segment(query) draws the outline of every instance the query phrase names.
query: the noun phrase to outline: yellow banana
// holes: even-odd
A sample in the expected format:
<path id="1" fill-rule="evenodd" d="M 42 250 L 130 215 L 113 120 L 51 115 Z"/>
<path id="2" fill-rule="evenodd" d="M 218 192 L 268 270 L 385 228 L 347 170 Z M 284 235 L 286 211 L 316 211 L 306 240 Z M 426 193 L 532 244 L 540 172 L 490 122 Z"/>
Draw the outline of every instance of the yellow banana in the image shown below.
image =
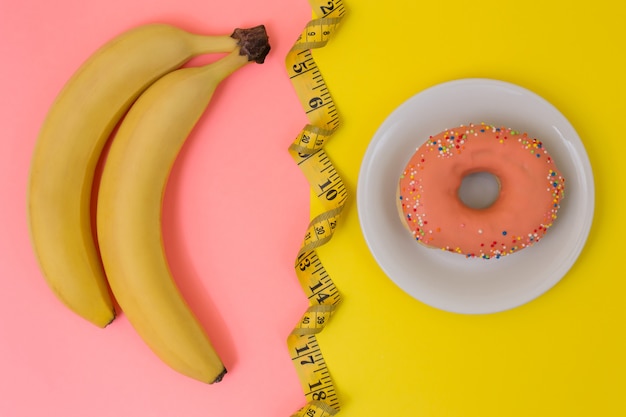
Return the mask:
<path id="1" fill-rule="evenodd" d="M 145 88 L 165 74 L 179 67 L 194 56 L 206 53 L 229 52 L 235 49 L 238 41 L 229 36 L 204 36 L 189 33 L 175 27 L 163 24 L 149 24 L 130 30 L 113 39 L 95 52 L 68 81 L 52 105 L 40 131 L 32 160 L 28 198 L 30 234 L 34 249 L 44 276 L 55 294 L 75 313 L 103 328 L 115 318 L 115 312 L 92 232 L 91 217 L 91 200 L 93 179 L 100 155 L 111 132 L 132 103 Z"/>
<path id="2" fill-rule="evenodd" d="M 223 79 L 252 60 L 262 63 L 269 49 L 265 28 L 260 26 L 253 29 L 234 51 L 215 62 L 203 67 L 184 68 L 167 74 L 152 85 L 140 96 L 120 125 L 105 161 L 98 195 L 97 218 L 97 234 L 104 266 L 112 291 L 122 310 L 138 333 L 159 358 L 175 370 L 192 378 L 208 383 L 218 382 L 226 372 L 225 368 L 202 327 L 180 293 L 171 274 L 163 247 L 161 223 L 162 199 L 171 168 L 188 135 L 207 107 L 215 89 Z"/>

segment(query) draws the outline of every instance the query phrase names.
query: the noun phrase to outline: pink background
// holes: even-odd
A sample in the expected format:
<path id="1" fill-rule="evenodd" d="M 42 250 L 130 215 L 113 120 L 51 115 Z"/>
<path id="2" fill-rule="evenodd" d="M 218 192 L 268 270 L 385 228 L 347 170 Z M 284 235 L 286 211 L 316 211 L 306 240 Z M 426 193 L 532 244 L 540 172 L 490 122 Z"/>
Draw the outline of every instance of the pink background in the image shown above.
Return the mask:
<path id="1" fill-rule="evenodd" d="M 24 1 L 0 2 L 0 55 L 5 60 L 0 69 L 1 112 L 0 184 L 2 233 L 0 239 L 0 417 L 42 416 L 288 416 L 305 402 L 286 347 L 285 339 L 307 305 L 291 266 L 309 219 L 309 186 L 286 150 L 306 120 L 284 70 L 284 57 L 311 15 L 308 2 L 232 0 L 225 2 L 188 0 Z M 166 247 L 180 287 L 211 336 L 230 372 L 221 383 L 209 387 L 173 372 L 158 360 L 136 335 L 123 315 L 103 331 L 69 313 L 54 297 L 43 280 L 30 247 L 26 217 L 26 190 L 30 157 L 42 119 L 58 91 L 84 59 L 108 39 L 133 26 L 154 21 L 173 23 L 189 30 L 209 34 L 230 34 L 234 28 L 265 24 L 273 48 L 264 65 L 250 65 L 232 75 L 221 86 L 209 110 L 190 137 L 175 166 L 166 192 L 164 219 Z"/>

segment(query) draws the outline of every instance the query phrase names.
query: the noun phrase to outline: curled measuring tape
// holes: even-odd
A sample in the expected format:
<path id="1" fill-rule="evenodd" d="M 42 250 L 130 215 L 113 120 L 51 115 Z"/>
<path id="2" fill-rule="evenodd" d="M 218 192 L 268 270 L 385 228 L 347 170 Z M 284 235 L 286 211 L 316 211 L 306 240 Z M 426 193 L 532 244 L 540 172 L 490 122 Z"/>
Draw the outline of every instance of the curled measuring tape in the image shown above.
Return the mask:
<path id="1" fill-rule="evenodd" d="M 333 100 L 311 52 L 312 49 L 323 47 L 333 35 L 345 12 L 342 0 L 308 0 L 316 18 L 308 22 L 298 39 L 287 55 L 285 61 L 288 74 L 309 121 L 289 148 L 289 152 L 304 174 L 323 208 L 323 212 L 311 219 L 295 263 L 295 271 L 301 286 L 309 301 L 309 306 L 286 341 L 307 401 L 306 405 L 291 417 L 323 417 L 335 415 L 340 409 L 336 391 L 316 338 L 316 334 L 323 330 L 341 300 L 340 294 L 316 253 L 316 249 L 331 240 L 347 198 L 347 193 L 343 182 L 333 166 L 323 147 L 339 125 L 339 119 Z"/>

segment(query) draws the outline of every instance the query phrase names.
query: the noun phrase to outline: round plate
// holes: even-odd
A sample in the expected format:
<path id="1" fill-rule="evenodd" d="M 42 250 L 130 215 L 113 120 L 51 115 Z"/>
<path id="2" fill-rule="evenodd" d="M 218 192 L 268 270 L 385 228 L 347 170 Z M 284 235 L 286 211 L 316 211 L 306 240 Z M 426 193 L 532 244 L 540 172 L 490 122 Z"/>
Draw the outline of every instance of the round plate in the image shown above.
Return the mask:
<path id="1" fill-rule="evenodd" d="M 365 239 L 373 256 L 387 276 L 411 296 L 433 307 L 452 312 L 472 314 L 493 313 L 521 305 L 539 296 L 555 285 L 567 272 L 577 259 L 586 241 L 591 225 L 594 207 L 594 187 L 592 170 L 584 147 L 574 128 L 556 108 L 536 94 L 518 86 L 500 81 L 484 79 L 464 79 L 449 82 L 432 87 L 410 98 L 389 115 L 376 132 L 365 154 L 360 170 L 357 189 L 357 204 L 360 222 Z M 534 246 L 499 259 L 469 259 L 461 255 L 425 247 L 414 241 L 401 223 L 396 207 L 396 188 L 400 175 L 412 154 L 429 136 L 459 125 L 482 122 L 509 127 L 527 133 L 543 142 L 566 179 L 565 196 L 555 222 L 545 237 Z"/>

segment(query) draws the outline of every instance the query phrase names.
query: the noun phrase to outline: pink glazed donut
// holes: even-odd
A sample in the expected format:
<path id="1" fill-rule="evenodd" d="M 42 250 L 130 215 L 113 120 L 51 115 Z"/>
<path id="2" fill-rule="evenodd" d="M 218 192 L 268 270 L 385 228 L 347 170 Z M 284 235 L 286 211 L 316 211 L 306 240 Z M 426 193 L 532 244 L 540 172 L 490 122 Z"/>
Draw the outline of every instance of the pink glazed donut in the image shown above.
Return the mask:
<path id="1" fill-rule="evenodd" d="M 537 243 L 545 234 L 556 218 L 560 203 L 564 196 L 564 179 L 542 143 L 526 134 L 503 127 L 491 126 L 483 123 L 450 129 L 431 137 L 419 147 L 406 166 L 399 181 L 397 203 L 403 222 L 415 240 L 423 245 L 465 255 L 469 258 L 495 259 L 513 253 Z M 499 185 L 499 193 L 496 200 L 486 208 L 472 208 L 464 204 L 457 194 L 463 179 L 469 175 L 478 172 L 486 172 L 495 176 Z"/>

